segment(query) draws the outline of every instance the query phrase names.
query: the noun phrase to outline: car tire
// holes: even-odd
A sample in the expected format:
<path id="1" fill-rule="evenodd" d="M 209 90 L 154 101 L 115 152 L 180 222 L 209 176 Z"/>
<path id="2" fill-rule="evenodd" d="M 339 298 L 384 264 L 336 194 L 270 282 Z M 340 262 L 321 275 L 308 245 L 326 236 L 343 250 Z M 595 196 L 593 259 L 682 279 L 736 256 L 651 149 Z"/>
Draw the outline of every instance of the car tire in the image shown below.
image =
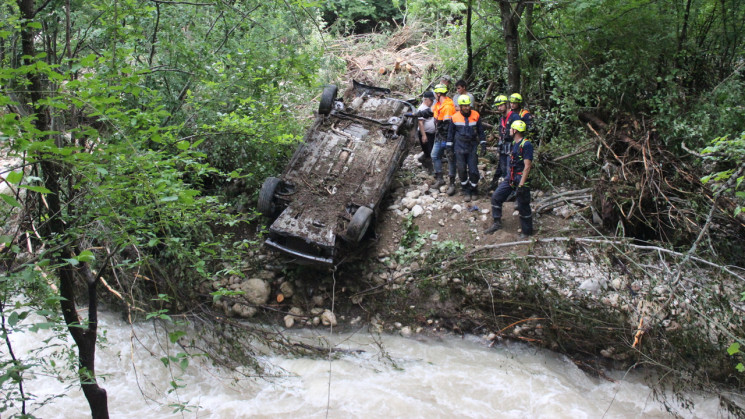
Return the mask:
<path id="1" fill-rule="evenodd" d="M 338 89 L 336 85 L 326 85 L 321 96 L 318 113 L 322 115 L 328 115 L 333 108 L 334 102 L 336 99 Z"/>
<path id="2" fill-rule="evenodd" d="M 346 236 L 351 241 L 355 243 L 360 242 L 366 233 L 373 218 L 373 210 L 365 206 L 361 206 L 355 212 L 347 228 Z"/>
<path id="3" fill-rule="evenodd" d="M 257 208 L 258 212 L 267 217 L 271 218 L 275 215 L 277 208 L 275 201 L 275 195 L 280 185 L 281 181 L 279 178 L 273 177 L 269 177 L 264 182 L 259 193 Z"/>

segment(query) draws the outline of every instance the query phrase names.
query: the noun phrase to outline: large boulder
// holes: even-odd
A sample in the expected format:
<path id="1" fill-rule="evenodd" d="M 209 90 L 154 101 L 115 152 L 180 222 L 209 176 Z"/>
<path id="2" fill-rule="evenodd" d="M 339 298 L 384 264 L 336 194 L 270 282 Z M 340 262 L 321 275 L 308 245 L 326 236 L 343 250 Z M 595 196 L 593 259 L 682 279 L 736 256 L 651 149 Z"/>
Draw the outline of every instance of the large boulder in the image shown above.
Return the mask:
<path id="1" fill-rule="evenodd" d="M 269 299 L 271 290 L 269 283 L 259 278 L 251 278 L 240 285 L 240 290 L 244 292 L 244 298 L 253 305 L 262 305 L 267 303 Z"/>

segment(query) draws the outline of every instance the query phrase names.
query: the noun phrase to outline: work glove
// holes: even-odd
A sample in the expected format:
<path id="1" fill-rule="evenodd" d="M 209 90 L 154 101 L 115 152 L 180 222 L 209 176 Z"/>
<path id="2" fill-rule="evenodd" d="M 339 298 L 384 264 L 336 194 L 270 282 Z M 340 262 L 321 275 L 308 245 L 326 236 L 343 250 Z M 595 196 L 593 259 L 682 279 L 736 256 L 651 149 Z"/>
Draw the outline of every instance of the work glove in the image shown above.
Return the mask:
<path id="1" fill-rule="evenodd" d="M 482 157 L 486 155 L 486 146 L 487 146 L 485 141 L 481 141 L 480 144 L 480 156 L 482 156 Z"/>

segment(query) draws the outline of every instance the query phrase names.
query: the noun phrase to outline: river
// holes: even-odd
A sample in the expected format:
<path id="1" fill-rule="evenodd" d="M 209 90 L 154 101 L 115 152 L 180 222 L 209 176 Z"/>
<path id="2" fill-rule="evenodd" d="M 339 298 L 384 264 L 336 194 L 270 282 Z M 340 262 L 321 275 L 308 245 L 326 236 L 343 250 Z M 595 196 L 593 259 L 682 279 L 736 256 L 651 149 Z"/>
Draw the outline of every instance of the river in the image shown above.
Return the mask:
<path id="1" fill-rule="evenodd" d="M 428 337 L 372 336 L 366 332 L 332 336 L 338 347 L 365 351 L 345 354 L 332 361 L 274 356 L 264 358 L 278 378 L 254 378 L 236 377 L 205 360 L 194 359 L 183 373 L 175 370 L 173 378 L 160 360 L 168 339 L 158 339 L 150 323 L 131 327 L 113 313 L 102 313 L 101 324 L 106 331 L 107 343 L 97 351 L 97 374 L 104 375 L 111 418 L 324 418 L 393 418 L 447 418 L 458 417 L 481 418 L 671 418 L 662 404 L 653 399 L 651 389 L 634 373 L 608 371 L 615 382 L 588 376 L 564 356 L 516 343 L 501 343 L 490 348 L 487 342 L 476 336 L 436 338 Z M 75 380 L 69 391 L 55 377 L 38 375 L 26 383 L 26 389 L 38 398 L 66 392 L 66 396 L 30 413 L 43 418 L 90 418 L 87 404 Z M 10 335 L 16 354 L 22 357 L 51 335 L 48 331 Z M 716 418 L 718 402 L 715 397 L 694 396 L 694 411 L 676 410 L 684 417 Z M 328 338 L 328 330 L 293 332 L 305 338 Z M 191 405 L 188 412 L 174 413 L 173 403 Z M 169 384 L 175 377 L 184 388 L 168 393 Z M 3 346 L 2 357 L 8 356 Z M 46 349 L 47 357 L 54 351 Z"/>

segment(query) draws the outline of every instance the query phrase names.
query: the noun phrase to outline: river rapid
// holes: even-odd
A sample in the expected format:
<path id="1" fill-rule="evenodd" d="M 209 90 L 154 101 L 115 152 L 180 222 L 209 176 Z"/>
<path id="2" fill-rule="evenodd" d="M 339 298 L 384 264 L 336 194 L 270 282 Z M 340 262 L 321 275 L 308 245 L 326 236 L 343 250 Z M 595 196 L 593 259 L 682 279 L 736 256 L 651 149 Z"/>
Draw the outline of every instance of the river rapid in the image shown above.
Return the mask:
<path id="1" fill-rule="evenodd" d="M 167 371 L 160 359 L 169 343 L 149 322 L 130 327 L 115 314 L 102 313 L 100 326 L 106 330 L 107 343 L 97 350 L 96 368 L 109 395 L 109 410 L 112 418 L 295 418 L 299 417 L 364 418 L 447 418 L 458 417 L 481 418 L 662 418 L 671 417 L 662 404 L 654 400 L 651 389 L 636 375 L 618 371 L 607 372 L 616 382 L 588 376 L 564 356 L 514 343 L 502 343 L 489 347 L 488 342 L 474 336 L 437 338 L 425 337 L 376 336 L 363 331 L 330 336 L 328 331 L 297 331 L 294 335 L 318 343 L 320 338 L 331 340 L 340 348 L 365 351 L 343 354 L 333 360 L 294 358 L 276 355 L 263 358 L 275 377 L 249 378 L 234 375 L 202 359 L 193 359 L 183 373 L 177 368 Z M 26 391 L 33 393 L 38 401 L 48 395 L 66 393 L 64 397 L 29 412 L 41 418 L 90 418 L 86 401 L 74 377 L 69 389 L 54 377 L 38 374 L 26 383 Z M 51 335 L 47 332 L 27 333 L 10 335 L 16 355 L 22 358 Z M 713 397 L 694 396 L 695 408 L 691 411 L 676 408 L 677 413 L 685 417 L 717 418 L 718 400 Z M 184 387 L 169 393 L 169 383 L 175 380 Z M 173 404 L 187 404 L 189 411 L 174 412 Z M 51 357 L 53 349 L 46 349 L 46 354 Z M 7 357 L 4 346 L 1 355 Z"/>

